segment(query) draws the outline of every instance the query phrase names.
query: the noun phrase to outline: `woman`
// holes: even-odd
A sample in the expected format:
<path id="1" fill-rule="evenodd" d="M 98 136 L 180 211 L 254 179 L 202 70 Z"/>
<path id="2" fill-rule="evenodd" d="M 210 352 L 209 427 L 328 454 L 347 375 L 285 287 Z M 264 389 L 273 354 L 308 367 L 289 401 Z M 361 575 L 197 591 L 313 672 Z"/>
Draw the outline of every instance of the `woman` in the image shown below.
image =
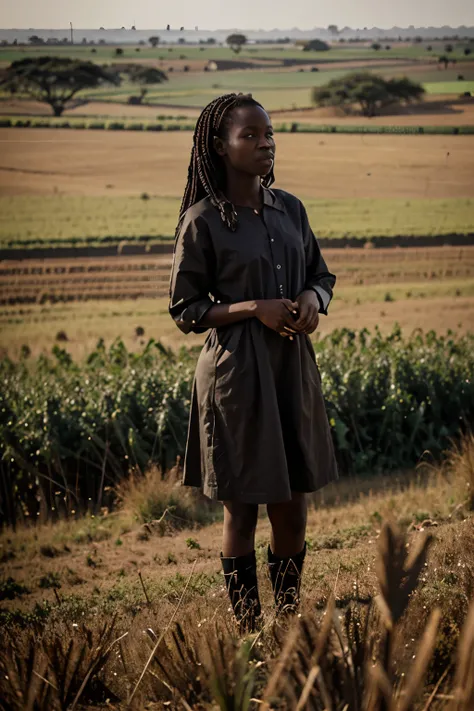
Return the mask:
<path id="1" fill-rule="evenodd" d="M 203 110 L 196 125 L 187 182 L 177 229 L 170 288 L 170 314 L 184 333 L 209 331 L 196 368 L 184 468 L 184 484 L 199 487 L 208 497 L 224 502 L 224 525 L 221 558 L 226 584 L 237 619 L 245 629 L 253 629 L 260 612 L 254 544 L 259 504 L 266 504 L 272 530 L 267 559 L 277 610 L 296 610 L 306 547 L 306 493 L 315 491 L 338 477 L 330 431 L 322 397 L 320 377 L 309 335 L 317 328 L 320 313 L 326 314 L 335 280 L 325 265 L 302 203 L 288 192 L 268 189 L 273 182 L 275 143 L 271 122 L 263 107 L 249 95 L 227 94 L 216 99 Z"/>

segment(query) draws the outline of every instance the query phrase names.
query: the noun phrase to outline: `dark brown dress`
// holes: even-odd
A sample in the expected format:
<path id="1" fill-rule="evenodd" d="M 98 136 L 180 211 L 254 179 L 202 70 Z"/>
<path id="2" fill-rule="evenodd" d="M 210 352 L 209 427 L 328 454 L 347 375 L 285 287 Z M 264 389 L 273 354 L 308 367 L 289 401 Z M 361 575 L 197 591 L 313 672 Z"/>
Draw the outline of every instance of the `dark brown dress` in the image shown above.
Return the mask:
<path id="1" fill-rule="evenodd" d="M 199 487 L 209 498 L 259 504 L 283 502 L 291 499 L 291 491 L 312 492 L 338 478 L 332 440 L 321 389 L 321 380 L 309 335 L 297 335 L 292 342 L 253 318 L 235 324 L 210 330 L 199 358 L 195 373 L 184 468 L 184 484 Z M 225 225 L 207 197 L 188 209 L 176 240 L 170 286 L 170 314 L 184 333 L 207 331 L 199 323 L 213 303 L 233 303 L 250 300 L 284 298 L 294 300 L 306 288 L 317 292 L 321 312 L 326 314 L 336 277 L 328 272 L 302 203 L 295 196 L 280 190 L 263 189 L 264 204 L 261 216 L 249 207 L 236 207 L 238 218 L 237 232 L 232 232 Z"/>

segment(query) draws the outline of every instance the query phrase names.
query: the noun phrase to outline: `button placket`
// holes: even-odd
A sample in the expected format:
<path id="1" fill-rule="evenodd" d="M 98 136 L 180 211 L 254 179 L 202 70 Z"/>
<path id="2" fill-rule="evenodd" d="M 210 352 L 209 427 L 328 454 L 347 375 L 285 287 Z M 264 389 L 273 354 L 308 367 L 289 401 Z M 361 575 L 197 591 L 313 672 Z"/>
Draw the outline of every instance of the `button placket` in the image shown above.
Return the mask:
<path id="1" fill-rule="evenodd" d="M 270 250 L 274 272 L 276 285 L 280 298 L 284 298 L 284 286 L 283 286 L 281 274 L 277 273 L 281 271 L 282 265 L 279 263 L 275 264 L 276 259 L 273 246 L 275 242 L 275 238 L 271 237 L 264 219 L 262 213 L 261 217 L 266 230 L 269 243 Z"/>

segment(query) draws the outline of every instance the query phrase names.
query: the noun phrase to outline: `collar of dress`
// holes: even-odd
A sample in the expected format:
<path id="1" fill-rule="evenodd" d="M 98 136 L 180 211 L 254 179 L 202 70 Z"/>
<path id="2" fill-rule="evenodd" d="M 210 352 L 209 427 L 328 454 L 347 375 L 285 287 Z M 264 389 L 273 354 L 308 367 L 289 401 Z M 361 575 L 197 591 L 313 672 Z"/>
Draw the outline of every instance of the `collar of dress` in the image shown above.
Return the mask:
<path id="1" fill-rule="evenodd" d="M 270 189 L 262 186 L 263 190 L 263 201 L 264 205 L 274 208 L 282 212 L 286 212 L 285 207 L 281 199 Z"/>

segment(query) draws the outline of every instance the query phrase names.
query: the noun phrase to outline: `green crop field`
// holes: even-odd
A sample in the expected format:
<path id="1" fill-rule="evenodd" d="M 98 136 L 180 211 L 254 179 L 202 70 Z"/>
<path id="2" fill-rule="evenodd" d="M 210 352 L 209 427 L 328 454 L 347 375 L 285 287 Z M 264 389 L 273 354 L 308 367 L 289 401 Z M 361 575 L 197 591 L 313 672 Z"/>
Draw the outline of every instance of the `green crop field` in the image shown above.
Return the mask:
<path id="1" fill-rule="evenodd" d="M 147 102 L 165 105 L 202 107 L 217 96 L 229 92 L 250 92 L 270 110 L 283 109 L 311 105 L 311 88 L 322 85 L 347 73 L 347 69 L 331 70 L 317 72 L 301 72 L 294 70 L 290 72 L 266 71 L 251 71 L 245 70 L 214 73 L 195 72 L 191 73 L 170 74 L 168 81 L 160 85 L 150 86 L 146 98 Z M 107 87 L 84 93 L 84 96 L 94 100 L 126 103 L 130 95 L 138 93 L 136 85 L 124 82 L 120 87 L 114 88 Z"/>
<path id="2" fill-rule="evenodd" d="M 133 241 L 145 238 L 153 241 L 170 240 L 175 230 L 180 201 L 178 197 L 142 199 L 138 197 L 76 196 L 13 196 L 0 198 L 0 247 L 96 244 L 118 243 L 122 240 Z M 380 199 L 375 201 L 370 199 L 305 200 L 311 223 L 316 233 L 321 237 L 339 238 L 346 236 L 365 238 L 376 236 L 432 236 L 453 233 L 465 234 L 474 230 L 474 199 L 464 198 L 445 199 Z"/>
<path id="3" fill-rule="evenodd" d="M 333 63 L 316 72 L 294 68 L 289 71 L 269 70 L 231 70 L 223 72 L 206 72 L 198 71 L 169 73 L 169 80 L 161 84 L 149 85 L 145 103 L 177 107 L 202 107 L 217 96 L 229 92 L 250 92 L 271 111 L 312 106 L 312 89 L 323 85 L 350 73 L 350 68 L 338 68 Z M 459 70 L 438 71 L 435 65 L 432 70 L 421 68 L 419 72 L 404 63 L 398 68 L 393 66 L 387 67 L 375 62 L 369 65 L 369 69 L 388 77 L 407 75 L 412 79 L 423 83 L 428 94 L 459 94 L 469 91 L 474 93 L 474 69 L 468 69 L 462 73 L 466 81 L 458 81 Z M 90 101 L 111 102 L 126 105 L 130 96 L 138 93 L 137 85 L 125 80 L 119 87 L 107 86 L 82 92 L 82 96 Z M 9 95 L 4 94 L 0 97 L 4 100 L 10 99 Z M 164 64 L 163 69 L 169 68 Z"/>
<path id="4" fill-rule="evenodd" d="M 349 73 L 348 69 L 330 69 L 318 72 L 292 70 L 283 72 L 275 70 L 268 71 L 260 70 L 253 71 L 243 70 L 214 73 L 195 72 L 191 73 L 171 74 L 169 80 L 163 84 L 150 86 L 147 95 L 146 102 L 167 105 L 201 107 L 220 94 L 235 91 L 250 92 L 270 110 L 284 109 L 312 105 L 311 89 L 320 86 Z M 467 91 L 474 92 L 474 70 L 470 70 L 466 75 L 466 81 L 457 81 L 451 70 L 445 82 L 445 72 L 441 73 L 433 67 L 433 71 L 421 71 L 419 77 L 409 73 L 410 78 L 423 82 L 429 94 L 455 93 L 460 94 Z M 137 86 L 124 81 L 118 88 L 104 87 L 84 93 L 85 97 L 94 100 L 126 103 L 130 95 L 137 94 Z M 392 68 L 386 71 L 378 65 L 369 69 L 393 76 L 405 74 L 402 69 L 398 73 Z"/>
<path id="5" fill-rule="evenodd" d="M 125 44 L 120 45 L 124 53 L 117 58 L 114 46 L 107 45 L 85 46 L 81 45 L 69 46 L 38 46 L 11 48 L 3 48 L 0 52 L 0 62 L 9 62 L 26 57 L 52 54 L 56 55 L 105 61 L 144 59 L 163 59 L 175 60 L 184 55 L 187 60 L 198 60 L 249 59 L 253 60 L 266 59 L 280 60 L 287 59 L 303 59 L 320 63 L 327 62 L 355 60 L 379 61 L 389 59 L 428 60 L 445 53 L 445 43 L 428 42 L 420 44 L 404 45 L 392 44 L 390 51 L 384 48 L 377 51 L 366 45 L 343 45 L 335 44 L 328 52 L 305 52 L 293 45 L 282 46 L 268 45 L 247 45 L 237 57 L 229 47 L 222 46 L 212 47 L 193 45 L 160 45 L 156 48 Z M 458 61 L 469 60 L 464 56 L 465 42 L 452 42 L 454 48 L 449 57 Z M 427 50 L 428 45 L 432 47 L 432 51 Z"/>
<path id="6" fill-rule="evenodd" d="M 474 80 L 470 81 L 460 81 L 444 82 L 428 83 L 424 84 L 425 89 L 428 94 L 461 94 L 467 92 L 474 93 Z"/>

